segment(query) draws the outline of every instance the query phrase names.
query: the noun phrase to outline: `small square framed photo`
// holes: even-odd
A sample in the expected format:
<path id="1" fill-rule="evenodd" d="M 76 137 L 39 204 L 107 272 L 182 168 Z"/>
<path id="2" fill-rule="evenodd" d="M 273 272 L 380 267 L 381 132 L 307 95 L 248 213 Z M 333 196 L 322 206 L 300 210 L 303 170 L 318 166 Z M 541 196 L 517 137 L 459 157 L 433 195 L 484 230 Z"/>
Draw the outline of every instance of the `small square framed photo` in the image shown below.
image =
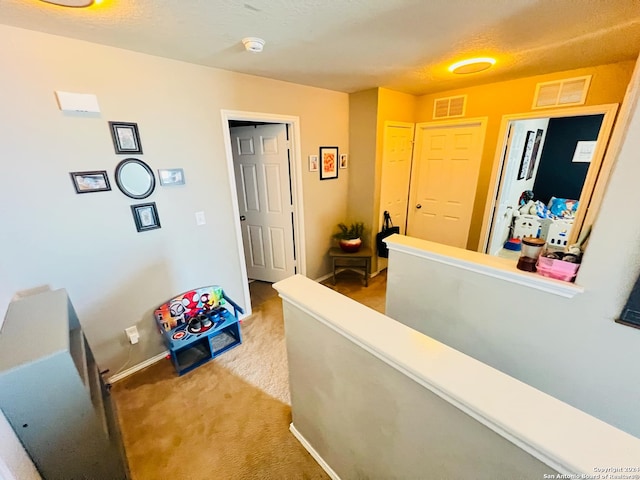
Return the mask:
<path id="1" fill-rule="evenodd" d="M 158 174 L 160 181 L 160 185 L 165 186 L 184 185 L 185 181 L 184 172 L 182 168 L 177 168 L 173 169 L 159 169 Z"/>
<path id="2" fill-rule="evenodd" d="M 133 214 L 135 224 L 138 232 L 139 232 L 161 228 L 160 222 L 155 202 L 150 203 L 131 205 L 131 209 Z"/>
<path id="3" fill-rule="evenodd" d="M 115 122 L 109 122 L 112 139 L 116 154 L 143 154 L 139 135 L 137 123 Z"/>
<path id="4" fill-rule="evenodd" d="M 339 168 L 342 169 L 346 169 L 348 166 L 348 155 L 346 154 L 341 154 L 340 157 L 339 164 Z"/>
<path id="5" fill-rule="evenodd" d="M 71 177 L 77 194 L 88 193 L 111 190 L 110 185 L 106 171 L 85 171 L 81 172 L 70 172 Z"/>
<path id="6" fill-rule="evenodd" d="M 319 171 L 319 166 L 318 155 L 309 155 L 309 172 L 315 172 Z"/>
<path id="7" fill-rule="evenodd" d="M 322 146 L 319 151 L 320 155 L 320 180 L 333 179 L 338 178 L 338 164 L 339 160 L 338 155 L 338 147 L 328 147 Z"/>

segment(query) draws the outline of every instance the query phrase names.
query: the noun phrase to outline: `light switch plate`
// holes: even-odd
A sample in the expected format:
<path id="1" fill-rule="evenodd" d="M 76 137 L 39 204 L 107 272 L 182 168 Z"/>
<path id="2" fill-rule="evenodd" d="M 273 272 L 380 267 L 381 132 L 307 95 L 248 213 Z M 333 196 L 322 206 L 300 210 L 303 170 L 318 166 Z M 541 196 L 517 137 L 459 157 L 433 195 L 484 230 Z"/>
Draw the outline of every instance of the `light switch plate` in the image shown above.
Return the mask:
<path id="1" fill-rule="evenodd" d="M 195 212 L 196 224 L 198 225 L 202 225 L 206 224 L 206 222 L 205 213 L 202 211 L 198 212 Z"/>

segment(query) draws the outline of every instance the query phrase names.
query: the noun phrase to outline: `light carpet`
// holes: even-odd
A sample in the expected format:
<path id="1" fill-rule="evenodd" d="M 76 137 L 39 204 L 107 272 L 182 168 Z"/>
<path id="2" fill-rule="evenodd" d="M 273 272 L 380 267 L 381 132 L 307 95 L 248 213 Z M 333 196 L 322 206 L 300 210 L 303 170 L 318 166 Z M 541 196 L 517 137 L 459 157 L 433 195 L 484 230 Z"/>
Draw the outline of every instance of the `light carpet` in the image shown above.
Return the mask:
<path id="1" fill-rule="evenodd" d="M 286 352 L 281 301 L 268 283 L 254 282 L 250 285 L 254 314 L 242 324 L 243 344 L 181 377 L 177 376 L 169 360 L 164 360 L 115 384 L 112 390 L 132 479 L 138 480 L 157 479 L 328 479 L 327 475 L 288 430 L 291 419 Z M 363 287 L 357 275 L 343 271 L 336 286 L 327 281 L 328 286 L 379 310 L 384 308 L 386 277 L 380 275 L 371 280 L 368 288 Z"/>

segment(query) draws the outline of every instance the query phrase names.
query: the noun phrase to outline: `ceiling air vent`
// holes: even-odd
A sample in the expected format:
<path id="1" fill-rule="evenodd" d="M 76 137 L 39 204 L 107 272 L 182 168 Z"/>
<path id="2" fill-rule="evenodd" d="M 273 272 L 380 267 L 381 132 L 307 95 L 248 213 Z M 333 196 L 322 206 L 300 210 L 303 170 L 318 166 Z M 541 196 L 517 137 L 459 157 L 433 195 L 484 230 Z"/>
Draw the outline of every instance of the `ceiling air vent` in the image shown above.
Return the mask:
<path id="1" fill-rule="evenodd" d="M 449 97 L 436 99 L 434 102 L 434 111 L 433 118 L 437 119 L 457 117 L 461 117 L 465 115 L 466 100 L 467 96 L 465 95 Z"/>
<path id="2" fill-rule="evenodd" d="M 590 83 L 591 75 L 578 77 L 556 81 L 539 83 L 537 84 L 532 109 L 547 108 L 557 106 L 563 106 L 584 105 L 587 93 Z"/>

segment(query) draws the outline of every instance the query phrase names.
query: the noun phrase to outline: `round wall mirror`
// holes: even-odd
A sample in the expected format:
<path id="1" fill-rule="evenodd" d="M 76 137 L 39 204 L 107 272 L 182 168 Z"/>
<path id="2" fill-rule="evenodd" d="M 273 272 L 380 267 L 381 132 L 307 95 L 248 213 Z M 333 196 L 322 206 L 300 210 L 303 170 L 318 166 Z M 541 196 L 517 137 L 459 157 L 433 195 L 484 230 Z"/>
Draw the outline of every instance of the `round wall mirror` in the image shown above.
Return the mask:
<path id="1" fill-rule="evenodd" d="M 131 198 L 140 199 L 148 197 L 155 190 L 155 178 L 153 173 L 149 166 L 144 162 L 140 160 L 132 158 L 128 158 L 120 162 L 117 166 L 115 172 L 116 184 L 123 193 Z"/>

